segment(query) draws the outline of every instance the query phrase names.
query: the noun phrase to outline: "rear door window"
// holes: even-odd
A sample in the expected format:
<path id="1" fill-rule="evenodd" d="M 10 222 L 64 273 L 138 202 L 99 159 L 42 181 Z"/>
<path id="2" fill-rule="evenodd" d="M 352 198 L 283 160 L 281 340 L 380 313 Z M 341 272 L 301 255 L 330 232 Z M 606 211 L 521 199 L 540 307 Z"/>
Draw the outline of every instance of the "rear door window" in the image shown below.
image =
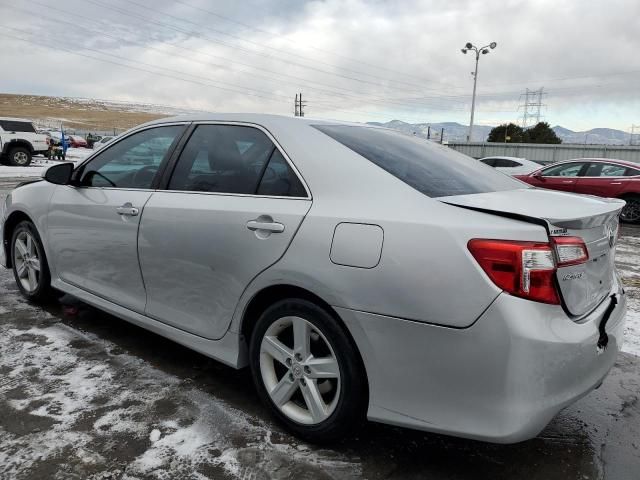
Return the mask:
<path id="1" fill-rule="evenodd" d="M 550 167 L 542 171 L 542 175 L 546 177 L 551 176 L 575 177 L 579 176 L 586 164 L 583 162 L 572 162 L 574 163 L 563 164 Z"/>
<path id="2" fill-rule="evenodd" d="M 267 135 L 257 128 L 234 125 L 199 125 L 189 139 L 176 165 L 168 186 L 168 190 L 247 194 L 255 194 L 268 162 L 276 148 Z"/>
<path id="3" fill-rule="evenodd" d="M 487 158 L 485 159 L 481 159 L 480 162 L 493 167 L 495 166 L 496 159 L 492 158 Z"/>
<path id="4" fill-rule="evenodd" d="M 280 151 L 276 149 L 273 153 L 264 172 L 257 191 L 258 195 L 282 196 L 299 197 L 306 197 L 307 195 L 304 187 L 299 179 Z"/>
<path id="5" fill-rule="evenodd" d="M 640 176 L 640 170 L 632 168 L 628 168 L 626 173 L 625 176 Z"/>
<path id="6" fill-rule="evenodd" d="M 527 188 L 521 183 L 497 171 L 485 168 L 472 158 L 455 151 L 445 146 L 434 144 L 428 141 L 383 128 L 341 125 L 313 125 L 320 131 L 422 193 L 430 197 L 437 197 L 480 193 Z"/>
<path id="7" fill-rule="evenodd" d="M 624 176 L 627 169 L 627 167 L 615 164 L 603 164 L 600 174 L 600 176 L 607 177 L 619 177 Z"/>

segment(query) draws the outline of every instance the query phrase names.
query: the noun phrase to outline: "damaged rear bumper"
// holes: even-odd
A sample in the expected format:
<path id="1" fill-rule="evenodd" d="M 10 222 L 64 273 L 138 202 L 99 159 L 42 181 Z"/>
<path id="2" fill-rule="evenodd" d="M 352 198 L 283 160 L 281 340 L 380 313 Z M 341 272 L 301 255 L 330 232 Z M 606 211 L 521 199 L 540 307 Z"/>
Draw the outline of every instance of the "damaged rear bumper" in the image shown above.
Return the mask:
<path id="1" fill-rule="evenodd" d="M 599 327 L 611 303 L 606 301 L 578 323 L 571 321 L 560 307 L 531 302 L 502 293 L 470 328 L 454 329 L 344 309 L 336 309 L 346 323 L 364 358 L 370 387 L 370 400 L 368 417 L 372 420 L 413 428 L 500 443 L 514 443 L 535 437 L 562 408 L 572 403 L 598 386 L 613 366 L 622 342 L 626 300 L 624 292 L 615 284 L 616 303 L 610 310 L 605 329 L 608 340 L 606 349 L 598 348 Z"/>

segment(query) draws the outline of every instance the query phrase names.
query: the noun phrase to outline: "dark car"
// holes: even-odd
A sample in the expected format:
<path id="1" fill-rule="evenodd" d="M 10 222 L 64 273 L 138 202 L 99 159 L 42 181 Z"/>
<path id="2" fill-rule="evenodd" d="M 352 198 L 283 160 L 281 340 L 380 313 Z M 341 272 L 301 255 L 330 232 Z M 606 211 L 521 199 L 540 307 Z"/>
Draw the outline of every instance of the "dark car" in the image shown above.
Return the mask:
<path id="1" fill-rule="evenodd" d="M 626 222 L 633 223 L 640 223 L 640 164 L 611 159 L 583 158 L 561 162 L 541 168 L 527 175 L 515 175 L 515 177 L 533 186 L 576 193 L 596 195 L 601 197 L 622 198 L 628 203 L 621 212 L 621 219 Z"/>

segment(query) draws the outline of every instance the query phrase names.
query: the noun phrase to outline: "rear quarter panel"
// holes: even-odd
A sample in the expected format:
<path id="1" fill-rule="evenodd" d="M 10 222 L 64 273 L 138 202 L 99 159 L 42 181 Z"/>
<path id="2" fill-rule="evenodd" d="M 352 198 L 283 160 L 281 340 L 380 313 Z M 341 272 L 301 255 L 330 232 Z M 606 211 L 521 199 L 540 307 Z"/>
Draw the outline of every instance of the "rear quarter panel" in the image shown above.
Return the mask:
<path id="1" fill-rule="evenodd" d="M 278 283 L 292 284 L 311 291 L 333 306 L 458 328 L 469 327 L 501 292 L 486 276 L 467 250 L 467 242 L 472 238 L 501 238 L 519 240 L 547 241 L 546 231 L 540 226 L 447 205 L 407 187 L 398 189 L 397 195 L 373 197 L 345 204 L 338 198 L 315 196 L 313 206 L 283 259 L 256 278 L 245 293 L 241 305 L 263 288 Z M 335 264 L 331 261 L 330 252 L 335 228 L 341 221 L 379 225 L 385 234 L 379 263 L 374 268 L 361 268 Z M 232 328 L 240 328 L 237 320 Z"/>

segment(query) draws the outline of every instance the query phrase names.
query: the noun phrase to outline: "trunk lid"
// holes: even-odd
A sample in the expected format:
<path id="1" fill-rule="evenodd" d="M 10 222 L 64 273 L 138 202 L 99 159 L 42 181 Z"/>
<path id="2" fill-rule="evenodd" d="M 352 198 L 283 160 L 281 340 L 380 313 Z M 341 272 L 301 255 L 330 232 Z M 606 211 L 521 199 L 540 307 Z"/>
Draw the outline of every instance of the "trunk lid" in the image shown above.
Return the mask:
<path id="1" fill-rule="evenodd" d="M 558 268 L 556 275 L 561 296 L 568 312 L 574 316 L 584 315 L 601 303 L 610 293 L 615 281 L 615 248 L 617 240 L 619 214 L 625 202 L 621 200 L 582 195 L 532 188 L 525 188 L 516 190 L 437 198 L 442 202 L 452 205 L 500 215 L 540 224 L 546 228 L 549 236 L 573 236 L 582 238 L 588 250 L 589 258 L 586 263 Z"/>

